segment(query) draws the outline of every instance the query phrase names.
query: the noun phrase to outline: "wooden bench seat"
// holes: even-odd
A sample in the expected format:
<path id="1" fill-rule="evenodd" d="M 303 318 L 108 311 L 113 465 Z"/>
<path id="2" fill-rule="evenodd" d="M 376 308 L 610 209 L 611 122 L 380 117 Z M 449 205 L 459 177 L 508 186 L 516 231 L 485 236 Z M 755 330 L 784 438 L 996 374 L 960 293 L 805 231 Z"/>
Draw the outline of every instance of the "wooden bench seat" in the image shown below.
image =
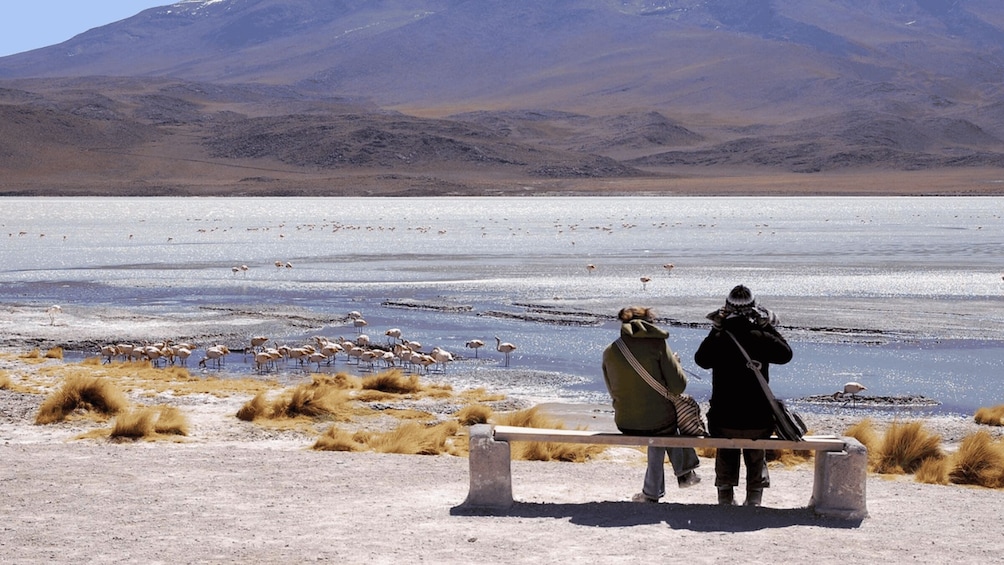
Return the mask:
<path id="1" fill-rule="evenodd" d="M 809 504 L 818 515 L 848 519 L 862 519 L 867 516 L 865 493 L 867 476 L 867 450 L 855 438 L 831 436 L 806 436 L 803 441 L 790 441 L 773 438 L 757 440 L 747 439 L 677 436 L 635 436 L 612 432 L 577 430 L 528 428 L 482 424 L 470 428 L 470 490 L 463 506 L 471 508 L 504 509 L 512 505 L 511 457 L 510 442 L 521 441 L 572 443 L 607 445 L 712 448 L 745 448 L 774 450 L 785 449 L 810 450 L 815 452 L 814 485 Z"/>

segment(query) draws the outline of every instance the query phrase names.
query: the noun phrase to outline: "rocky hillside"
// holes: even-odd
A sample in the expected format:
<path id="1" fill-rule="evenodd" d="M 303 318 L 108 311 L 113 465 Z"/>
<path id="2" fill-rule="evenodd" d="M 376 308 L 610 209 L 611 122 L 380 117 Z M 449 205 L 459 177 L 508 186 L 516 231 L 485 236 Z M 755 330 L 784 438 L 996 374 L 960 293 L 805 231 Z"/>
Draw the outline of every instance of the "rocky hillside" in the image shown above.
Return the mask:
<path id="1" fill-rule="evenodd" d="M 877 170 L 909 171 L 999 168 L 1004 162 L 1004 5 L 990 0 L 654 0 L 617 0 L 472 2 L 460 0 L 188 0 L 86 32 L 62 44 L 0 59 L 0 194 L 89 191 L 110 187 L 126 193 L 478 193 L 497 189 L 520 190 L 559 180 L 666 178 L 736 174 L 798 174 Z"/>

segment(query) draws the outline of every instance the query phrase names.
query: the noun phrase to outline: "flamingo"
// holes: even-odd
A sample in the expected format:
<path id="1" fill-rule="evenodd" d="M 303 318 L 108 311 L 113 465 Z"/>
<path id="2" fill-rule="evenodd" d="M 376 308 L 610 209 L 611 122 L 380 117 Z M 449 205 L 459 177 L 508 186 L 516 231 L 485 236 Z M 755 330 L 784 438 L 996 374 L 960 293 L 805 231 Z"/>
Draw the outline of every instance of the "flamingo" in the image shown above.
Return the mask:
<path id="1" fill-rule="evenodd" d="M 663 267 L 667 273 L 669 273 L 674 269 L 675 265 L 672 263 L 667 263 L 663 265 Z"/>
<path id="2" fill-rule="evenodd" d="M 446 371 L 446 363 L 454 361 L 453 355 L 449 352 L 439 347 L 436 347 L 432 350 L 431 355 L 433 358 L 442 368 L 444 375 Z"/>
<path id="3" fill-rule="evenodd" d="M 255 353 L 260 351 L 264 349 L 265 344 L 271 339 L 265 336 L 253 336 L 250 340 L 250 352 Z"/>
<path id="4" fill-rule="evenodd" d="M 586 267 L 587 272 L 591 274 L 591 273 L 595 271 L 596 267 L 594 264 L 587 264 Z"/>
<path id="5" fill-rule="evenodd" d="M 507 342 L 502 342 L 498 336 L 495 337 L 497 344 L 496 350 L 505 354 L 505 366 L 508 367 L 510 360 L 510 353 L 518 348 L 514 344 Z"/>
<path id="6" fill-rule="evenodd" d="M 367 326 L 368 322 L 363 318 L 353 319 L 353 325 L 356 329 L 357 333 L 361 332 L 363 327 Z"/>
<path id="7" fill-rule="evenodd" d="M 398 328 L 393 328 L 386 330 L 385 335 L 389 337 L 393 340 L 400 340 L 402 335 L 402 331 Z"/>
<path id="8" fill-rule="evenodd" d="M 134 344 L 128 343 L 120 343 L 115 345 L 118 352 L 123 358 L 123 360 L 127 360 L 131 355 L 135 347 Z"/>
<path id="9" fill-rule="evenodd" d="M 852 381 L 845 384 L 843 390 L 834 394 L 834 398 L 843 398 L 844 395 L 849 395 L 856 400 L 858 393 L 868 389 L 865 386 L 857 382 Z"/>
<path id="10" fill-rule="evenodd" d="M 472 339 L 474 340 L 467 341 L 465 345 L 468 348 L 474 349 L 475 353 L 476 359 L 478 355 L 478 349 L 486 344 L 482 340 L 478 339 Z"/>
<path id="11" fill-rule="evenodd" d="M 324 353 L 323 349 L 319 352 L 310 353 L 307 360 L 311 363 L 317 363 L 317 371 L 320 372 L 320 363 L 328 361 L 328 357 Z"/>
<path id="12" fill-rule="evenodd" d="M 113 345 L 103 345 L 100 350 L 102 358 L 104 359 L 103 363 L 110 363 L 113 357 L 117 355 L 119 352 L 117 347 Z"/>
<path id="13" fill-rule="evenodd" d="M 270 365 L 273 360 L 271 354 L 267 351 L 263 351 L 255 354 L 254 358 L 255 362 L 256 370 L 260 373 L 265 371 L 268 365 Z"/>
<path id="14" fill-rule="evenodd" d="M 50 305 L 46 311 L 50 319 L 50 325 L 54 325 L 56 317 L 62 312 L 61 306 L 57 305 Z"/>
<path id="15" fill-rule="evenodd" d="M 221 367 L 222 361 L 229 352 L 228 348 L 224 345 L 219 344 L 208 348 L 207 347 L 205 357 L 200 361 L 199 365 L 203 367 L 207 366 L 207 361 L 215 361 L 217 368 Z"/>

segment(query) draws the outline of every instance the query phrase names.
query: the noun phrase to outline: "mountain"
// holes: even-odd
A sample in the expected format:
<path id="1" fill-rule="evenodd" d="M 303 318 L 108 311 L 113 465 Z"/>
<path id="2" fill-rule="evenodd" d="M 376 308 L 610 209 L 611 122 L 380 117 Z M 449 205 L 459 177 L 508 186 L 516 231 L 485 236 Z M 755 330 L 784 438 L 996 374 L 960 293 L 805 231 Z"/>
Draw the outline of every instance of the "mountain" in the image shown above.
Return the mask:
<path id="1" fill-rule="evenodd" d="M 628 179 L 753 174 L 996 169 L 1004 165 L 1004 5 L 992 0 L 272 0 L 188 0 L 89 31 L 61 44 L 0 59 L 0 165 L 8 174 L 0 182 L 0 193 L 25 192 L 27 186 L 95 187 L 106 181 L 130 191 L 287 193 L 291 192 L 466 193 L 539 184 L 559 190 L 584 179 Z"/>

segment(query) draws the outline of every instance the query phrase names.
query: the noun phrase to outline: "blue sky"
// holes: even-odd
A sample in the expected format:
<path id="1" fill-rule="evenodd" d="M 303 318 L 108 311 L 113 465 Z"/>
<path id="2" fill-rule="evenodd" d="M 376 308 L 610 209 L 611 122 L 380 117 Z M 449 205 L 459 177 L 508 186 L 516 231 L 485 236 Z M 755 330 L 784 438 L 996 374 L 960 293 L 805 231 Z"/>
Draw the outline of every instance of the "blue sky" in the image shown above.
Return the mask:
<path id="1" fill-rule="evenodd" d="M 174 4 L 176 0 L 3 0 L 0 4 L 0 57 L 60 43 L 87 30 L 127 18 L 151 7 Z"/>

